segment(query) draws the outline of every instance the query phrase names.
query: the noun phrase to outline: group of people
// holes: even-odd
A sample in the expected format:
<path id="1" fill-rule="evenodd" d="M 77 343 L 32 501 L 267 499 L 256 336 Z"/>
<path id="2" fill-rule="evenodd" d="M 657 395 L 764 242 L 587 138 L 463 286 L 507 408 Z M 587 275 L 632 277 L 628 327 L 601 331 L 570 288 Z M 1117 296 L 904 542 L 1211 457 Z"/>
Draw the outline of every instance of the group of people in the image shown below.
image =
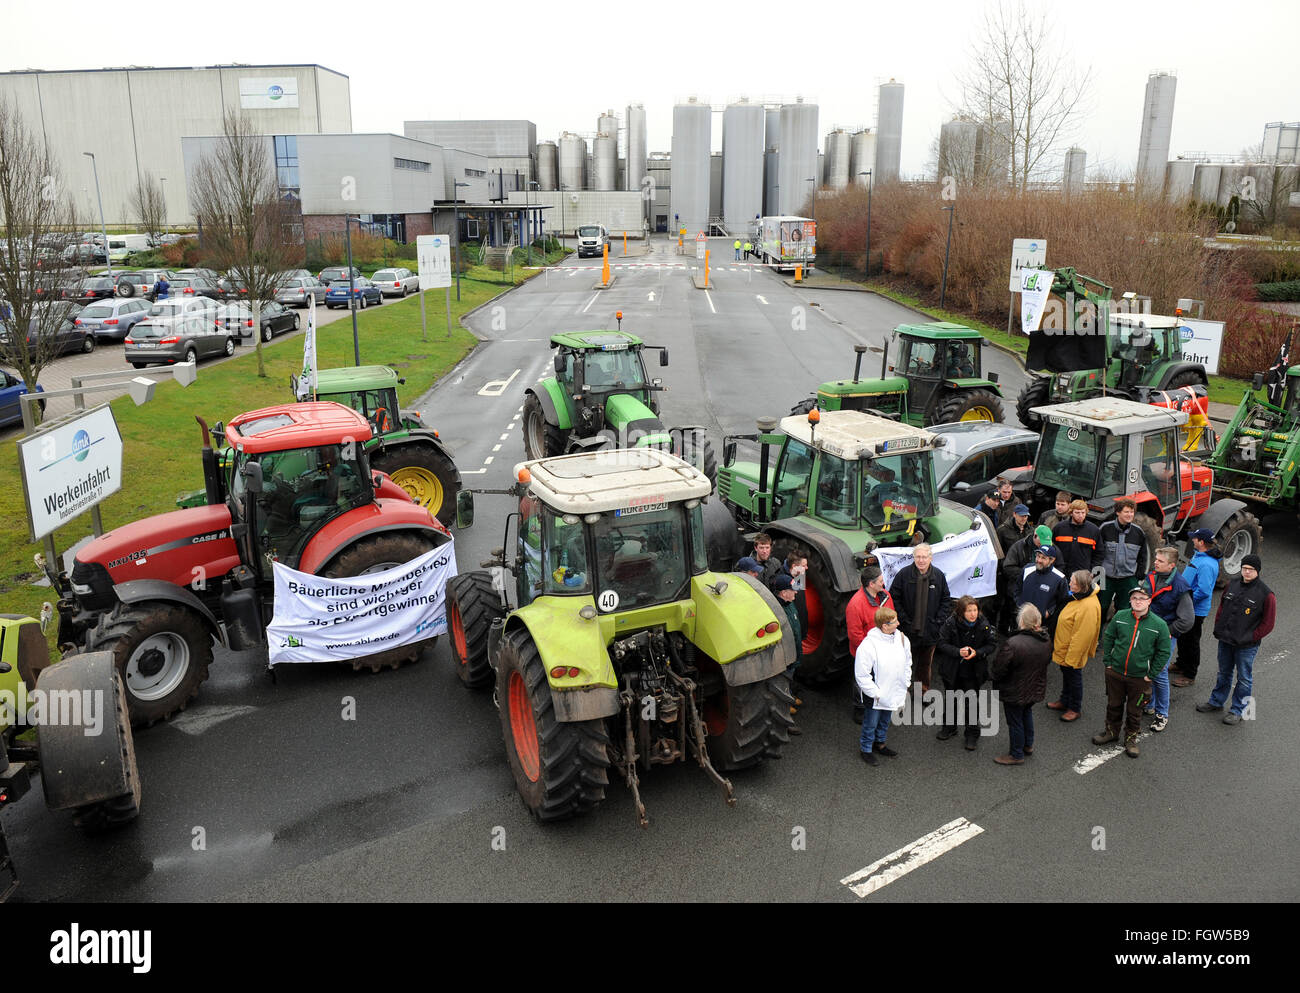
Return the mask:
<path id="1" fill-rule="evenodd" d="M 747 240 L 743 242 L 739 239 L 735 239 L 734 244 L 735 261 L 742 261 L 742 250 L 744 254 L 744 259 L 748 260 L 753 252 L 753 243 Z"/>
<path id="2" fill-rule="evenodd" d="M 738 559 L 732 571 L 750 575 L 763 584 L 773 593 L 781 604 L 793 636 L 795 659 L 786 669 L 792 683 L 802 659 L 802 641 L 808 627 L 805 591 L 806 585 L 807 557 L 795 551 L 788 553 L 784 559 L 772 557 L 773 541 L 771 535 L 763 532 L 755 537 L 753 554 Z M 804 703 L 796 694 L 790 706 L 790 713 L 793 718 Z M 796 723 L 789 727 L 790 734 L 800 735 L 802 731 Z"/>

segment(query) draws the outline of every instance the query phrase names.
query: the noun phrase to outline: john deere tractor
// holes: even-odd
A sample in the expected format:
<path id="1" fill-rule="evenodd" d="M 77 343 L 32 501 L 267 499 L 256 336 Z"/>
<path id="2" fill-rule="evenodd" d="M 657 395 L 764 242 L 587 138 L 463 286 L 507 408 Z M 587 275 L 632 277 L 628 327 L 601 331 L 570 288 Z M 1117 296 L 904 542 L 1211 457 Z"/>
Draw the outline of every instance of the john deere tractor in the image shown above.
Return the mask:
<path id="1" fill-rule="evenodd" d="M 396 387 L 406 382 L 387 366 L 362 366 L 320 370 L 317 375 L 316 400 L 338 402 L 362 414 L 370 422 L 373 434 L 366 446 L 372 468 L 386 473 L 409 494 L 414 502 L 428 510 L 449 527 L 454 518 L 455 499 L 462 483 L 450 449 L 441 439 L 437 431 L 424 425 L 417 411 L 399 409 Z M 297 396 L 297 384 L 295 376 L 290 384 Z"/>
<path id="2" fill-rule="evenodd" d="M 984 379 L 981 375 L 981 349 L 987 342 L 978 332 L 958 324 L 936 322 L 898 327 L 892 337 L 899 347 L 897 365 L 888 364 L 888 346 L 883 350 L 881 376 L 877 379 L 859 377 L 864 354 L 872 349 L 864 345 L 855 345 L 854 379 L 822 383 L 816 393 L 792 408 L 792 414 L 805 414 L 815 407 L 823 411 L 863 410 L 919 427 L 940 423 L 975 420 L 1001 422 L 1004 418 L 1001 393 L 995 373 Z"/>
<path id="3" fill-rule="evenodd" d="M 647 823 L 638 777 L 656 765 L 694 760 L 734 804 L 732 784 L 720 774 L 779 757 L 789 738 L 791 698 L 786 668 L 793 660 L 791 629 L 776 598 L 751 577 L 711 572 L 707 565 L 702 507 L 712 488 L 702 473 L 671 454 L 651 448 L 570 454 L 519 464 L 510 494 L 518 503 L 507 519 L 505 545 L 481 571 L 462 573 L 448 583 L 448 623 L 458 677 L 467 688 L 494 687 L 507 757 L 523 802 L 539 820 L 549 821 L 587 812 L 604 798 L 611 765 L 631 789 L 641 826 Z M 472 492 L 461 491 L 458 525 L 472 524 Z"/>
<path id="4" fill-rule="evenodd" d="M 983 531 L 988 539 L 971 557 L 970 580 L 996 574 L 996 560 L 1002 554 L 993 523 L 980 511 L 936 497 L 932 452 L 946 443 L 944 437 L 862 411 L 813 411 L 806 416 L 792 415 L 780 420 L 760 418 L 757 433 L 724 438 L 724 465 L 719 471 L 718 494 L 742 532 L 763 530 L 774 536 L 773 556 L 783 558 L 793 550 L 809 558 L 805 594 L 808 622 L 799 677 L 824 682 L 851 666 L 844 608 L 860 586 L 860 566 L 872 560 L 875 549 L 937 542 L 970 530 Z M 759 444 L 758 462 L 736 460 L 737 443 L 743 441 Z M 967 578 L 948 575 L 954 595 L 967 593 Z"/>
<path id="5" fill-rule="evenodd" d="M 1110 313 L 1111 287 L 1068 267 L 1054 270 L 1051 293 L 1064 301 L 1064 327 L 1041 328 L 1031 331 L 1025 369 L 1049 375 L 1033 375 L 1017 398 L 1017 416 L 1026 426 L 1037 430 L 1042 424 L 1035 407 L 1111 394 L 1144 403 L 1158 398 L 1158 393 L 1190 387 L 1204 395 L 1209 380 L 1203 364 L 1186 359 L 1182 350 L 1183 339 L 1191 335 L 1179 316 Z M 1108 329 L 1106 334 L 1097 333 L 1100 326 Z"/>
<path id="6" fill-rule="evenodd" d="M 523 418 L 524 453 L 529 460 L 573 452 L 622 447 L 655 448 L 672 452 L 696 466 L 713 482 L 716 477 L 716 456 L 702 426 L 692 425 L 667 428 L 660 419 L 657 393 L 667 389 L 658 378 L 649 379 L 643 359 L 644 349 L 659 351 L 659 366 L 668 366 L 667 347 L 646 345 L 642 340 L 621 330 L 556 333 L 549 342 L 554 352 L 554 376 L 525 391 Z"/>

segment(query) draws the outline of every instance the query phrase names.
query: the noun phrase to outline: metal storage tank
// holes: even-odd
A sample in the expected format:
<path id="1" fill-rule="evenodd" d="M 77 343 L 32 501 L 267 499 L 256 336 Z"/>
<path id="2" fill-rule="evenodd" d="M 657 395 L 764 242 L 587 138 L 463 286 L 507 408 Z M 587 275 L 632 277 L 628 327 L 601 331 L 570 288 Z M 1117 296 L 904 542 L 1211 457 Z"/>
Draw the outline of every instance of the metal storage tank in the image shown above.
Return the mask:
<path id="1" fill-rule="evenodd" d="M 539 189 L 552 191 L 557 188 L 558 164 L 558 149 L 556 143 L 551 141 L 544 141 L 538 143 L 538 175 Z"/>
<path id="2" fill-rule="evenodd" d="M 673 111 L 673 128 L 670 175 L 672 211 L 677 217 L 678 224 L 686 229 L 690 237 L 708 228 L 710 197 L 711 131 L 711 107 L 692 98 L 688 103 L 675 105 Z"/>
<path id="3" fill-rule="evenodd" d="M 876 182 L 896 181 L 899 177 L 901 162 L 901 141 L 903 120 L 904 86 L 892 79 L 879 87 L 876 156 L 876 169 L 873 177 Z"/>
<path id="4" fill-rule="evenodd" d="M 1218 191 L 1220 179 L 1221 166 L 1214 164 L 1203 163 L 1196 166 L 1195 173 L 1193 196 L 1198 201 L 1209 203 L 1216 203 L 1218 199 Z"/>
<path id="5" fill-rule="evenodd" d="M 777 189 L 779 174 L 779 153 L 775 151 L 767 151 L 764 155 L 764 215 L 779 215 L 779 201 Z"/>
<path id="6" fill-rule="evenodd" d="M 765 114 L 762 106 L 743 101 L 727 106 L 723 114 L 722 153 L 723 159 L 722 214 L 728 233 L 743 238 L 755 216 L 763 213 L 763 191 Z"/>
<path id="7" fill-rule="evenodd" d="M 1086 151 L 1078 146 L 1069 148 L 1065 157 L 1063 188 L 1067 193 L 1077 193 L 1083 191 L 1086 163 Z"/>
<path id="8" fill-rule="evenodd" d="M 616 189 L 617 171 L 617 137 L 607 133 L 597 135 L 594 142 L 593 158 L 594 168 L 591 188 L 595 190 L 611 191 Z"/>
<path id="9" fill-rule="evenodd" d="M 764 111 L 764 152 L 763 177 L 764 201 L 763 214 L 774 215 L 779 211 L 775 191 L 778 180 L 777 168 L 779 149 L 780 127 L 780 107 L 767 106 Z"/>
<path id="10" fill-rule="evenodd" d="M 567 132 L 560 136 L 558 147 L 558 179 L 562 190 L 584 190 L 584 177 L 586 165 L 587 152 L 585 139 L 577 135 Z"/>
<path id="11" fill-rule="evenodd" d="M 640 190 L 646 173 L 647 147 L 647 127 L 645 110 L 641 104 L 631 104 L 626 109 L 626 190 Z"/>
<path id="12" fill-rule="evenodd" d="M 610 135 L 617 139 L 619 128 L 617 117 L 615 115 L 613 109 L 609 109 L 598 117 L 596 135 L 605 134 Z"/>
<path id="13" fill-rule="evenodd" d="M 782 105 L 780 123 L 781 147 L 778 164 L 778 213 L 784 215 L 799 215 L 804 209 L 812 195 L 815 183 L 818 179 L 818 105 L 805 104 L 800 97 L 796 103 Z"/>
<path id="14" fill-rule="evenodd" d="M 976 150 L 980 127 L 975 121 L 956 119 L 942 124 L 940 130 L 937 165 L 939 181 L 950 175 L 963 182 L 974 180 L 976 173 Z"/>
<path id="15" fill-rule="evenodd" d="M 1169 71 L 1160 71 L 1151 74 L 1148 79 L 1145 93 L 1136 177 L 1139 185 L 1145 185 L 1158 193 L 1163 181 L 1169 154 L 1176 85 L 1176 75 Z"/>
<path id="16" fill-rule="evenodd" d="M 1192 197 L 1197 163 L 1193 160 L 1176 159 L 1167 162 L 1164 183 L 1164 194 L 1166 199 L 1172 202 L 1182 202 Z"/>
<path id="17" fill-rule="evenodd" d="M 828 134 L 825 140 L 825 185 L 831 189 L 843 189 L 849 184 L 851 161 L 851 138 L 848 132 L 842 129 L 836 129 Z"/>
<path id="18" fill-rule="evenodd" d="M 1216 201 L 1220 206 L 1227 206 L 1232 197 L 1240 195 L 1242 188 L 1242 181 L 1248 174 L 1247 166 L 1240 164 L 1221 165 L 1219 176 L 1219 182 Z"/>
<path id="19" fill-rule="evenodd" d="M 867 185 L 869 180 L 862 173 L 872 171 L 872 180 L 874 175 L 876 144 L 876 135 L 868 129 L 863 129 L 854 134 L 851 141 L 850 167 L 851 181 L 859 185 Z"/>

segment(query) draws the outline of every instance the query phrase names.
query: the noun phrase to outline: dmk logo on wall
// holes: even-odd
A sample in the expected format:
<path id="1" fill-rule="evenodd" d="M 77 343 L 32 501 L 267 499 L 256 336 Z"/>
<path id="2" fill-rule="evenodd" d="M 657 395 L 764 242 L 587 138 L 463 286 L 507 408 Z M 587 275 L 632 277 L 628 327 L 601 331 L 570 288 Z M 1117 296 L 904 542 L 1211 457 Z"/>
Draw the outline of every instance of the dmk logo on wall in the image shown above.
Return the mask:
<path id="1" fill-rule="evenodd" d="M 240 101 L 241 109 L 289 109 L 299 107 L 297 77 L 243 77 L 239 79 Z"/>

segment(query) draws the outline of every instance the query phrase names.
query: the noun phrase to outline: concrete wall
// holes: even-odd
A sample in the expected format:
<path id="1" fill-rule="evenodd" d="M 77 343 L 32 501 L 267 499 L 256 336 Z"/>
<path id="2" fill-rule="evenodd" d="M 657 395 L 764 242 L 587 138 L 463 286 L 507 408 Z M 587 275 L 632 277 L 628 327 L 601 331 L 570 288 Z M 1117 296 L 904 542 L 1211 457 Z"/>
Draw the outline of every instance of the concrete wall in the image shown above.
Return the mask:
<path id="1" fill-rule="evenodd" d="M 526 201 L 524 192 L 511 192 L 508 198 L 510 205 L 539 204 L 553 208 L 543 212 L 547 233 L 567 232 L 570 238 L 578 226 L 585 224 L 604 224 L 612 238 L 621 238 L 624 230 L 632 237 L 641 237 L 642 197 L 641 192 L 627 191 L 533 191 Z M 577 204 L 571 199 L 576 196 Z"/>
<path id="2" fill-rule="evenodd" d="M 421 120 L 404 122 L 403 131 L 409 137 L 487 156 L 517 157 L 535 161 L 537 150 L 536 125 L 528 120 Z"/>
<path id="3" fill-rule="evenodd" d="M 303 214 L 395 214 L 430 210 L 436 200 L 446 199 L 443 150 L 437 146 L 396 135 L 385 134 L 343 135 L 298 135 L 299 169 Z M 398 168 L 394 165 L 395 158 L 430 163 L 429 172 Z"/>

